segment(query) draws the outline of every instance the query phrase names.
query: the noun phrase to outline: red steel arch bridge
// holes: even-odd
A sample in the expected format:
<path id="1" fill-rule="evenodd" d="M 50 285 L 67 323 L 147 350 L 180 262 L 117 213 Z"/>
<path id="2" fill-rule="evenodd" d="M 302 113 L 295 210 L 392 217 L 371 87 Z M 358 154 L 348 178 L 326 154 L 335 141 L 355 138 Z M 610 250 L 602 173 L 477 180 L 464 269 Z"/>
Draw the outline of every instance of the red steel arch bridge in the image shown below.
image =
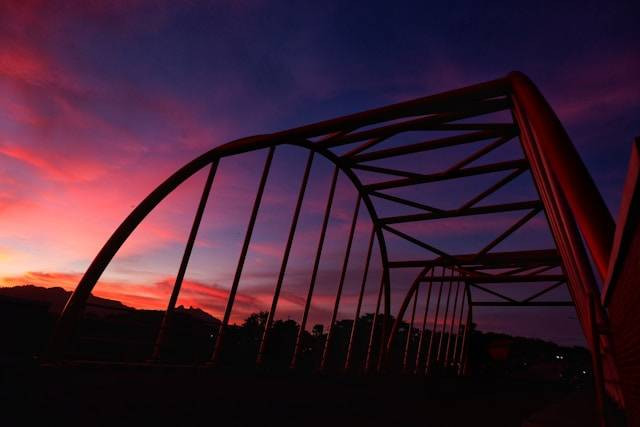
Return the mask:
<path id="1" fill-rule="evenodd" d="M 256 194 L 248 195 L 253 204 L 248 224 L 241 234 L 241 249 L 223 312 L 206 362 L 214 367 L 224 359 L 236 296 L 242 287 L 243 270 L 276 153 L 284 146 L 296 146 L 306 151 L 303 176 L 291 177 L 299 182 L 296 202 L 291 211 L 281 213 L 291 218 L 282 258 L 278 263 L 270 305 L 255 353 L 248 357 L 259 366 L 273 349 L 271 334 L 302 209 L 308 194 L 310 172 L 315 162 L 329 162 L 333 167 L 306 294 L 301 296 L 302 318 L 287 361 L 294 369 L 307 350 L 304 337 L 313 303 L 338 179 L 345 179 L 356 190 L 349 230 L 344 237 L 344 257 L 339 265 L 340 279 L 335 283 L 326 336 L 315 369 L 337 369 L 329 355 L 339 351 L 338 370 L 373 372 L 398 369 L 426 376 L 436 371 L 456 375 L 465 375 L 469 331 L 474 311 L 483 307 L 574 307 L 593 360 L 593 369 L 600 405 L 606 394 L 627 410 L 629 420 L 636 419 L 640 399 L 637 368 L 640 354 L 638 269 L 640 249 L 638 245 L 638 140 L 634 146 L 619 219 L 616 223 L 556 115 L 531 81 L 517 71 L 500 79 L 271 134 L 240 139 L 211 149 L 176 171 L 147 196 L 118 227 L 84 273 L 58 321 L 49 352 L 50 360 L 69 359 L 73 337 L 94 287 L 115 255 L 142 221 L 165 198 L 199 170 L 208 173 L 165 312 L 147 360 L 152 364 L 161 361 L 179 296 L 210 193 L 215 192 L 218 165 L 226 159 L 259 150 L 265 155 Z M 501 232 L 482 242 L 478 250 L 450 251 L 420 235 L 422 224 L 457 218 L 473 218 L 491 214 L 510 214 Z M 354 321 L 345 341 L 335 350 L 336 323 L 343 307 L 345 275 L 354 262 L 365 264 L 354 295 Z M 499 246 L 535 219 L 549 229 L 552 245 L 531 249 L 529 242 L 515 240 L 504 250 Z M 451 192 L 449 207 L 430 202 L 427 186 L 458 181 L 487 183 L 475 192 Z M 352 247 L 359 216 L 364 213 L 369 225 L 365 259 L 355 261 Z M 529 182 L 531 197 L 514 201 L 499 190 L 519 179 Z M 418 272 L 399 295 L 394 289 L 393 273 L 400 270 Z M 359 328 L 365 298 L 374 298 L 375 309 L 369 329 Z M 536 283 L 538 290 L 517 298 L 502 290 Z M 495 152 L 509 148 L 513 158 L 495 160 Z M 371 283 L 368 271 L 376 266 L 381 272 L 379 281 Z M 391 240 L 407 243 L 405 250 L 394 250 Z M 564 287 L 567 298 L 549 299 Z M 355 352 L 355 342 L 366 342 L 363 350 Z M 374 266 L 372 252 L 379 252 L 379 265 Z M 427 166 L 424 158 L 440 158 Z M 391 354 L 399 344 L 400 354 Z"/>

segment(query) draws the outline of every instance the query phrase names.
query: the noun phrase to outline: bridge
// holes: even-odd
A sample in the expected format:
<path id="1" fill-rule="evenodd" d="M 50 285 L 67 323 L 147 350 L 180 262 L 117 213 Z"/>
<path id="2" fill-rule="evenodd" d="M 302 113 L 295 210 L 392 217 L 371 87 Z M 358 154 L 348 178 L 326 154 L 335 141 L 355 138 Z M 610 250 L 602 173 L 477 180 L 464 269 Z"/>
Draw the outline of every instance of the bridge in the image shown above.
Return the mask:
<path id="1" fill-rule="evenodd" d="M 619 218 L 615 222 L 557 116 L 531 81 L 516 71 L 500 79 L 271 134 L 248 137 L 215 147 L 177 170 L 139 203 L 109 238 L 85 272 L 59 318 L 48 353 L 49 364 L 73 361 L 78 329 L 92 292 L 106 268 L 133 232 L 162 201 L 199 171 L 207 175 L 166 307 L 146 356 L 135 363 L 152 366 L 173 363 L 166 351 L 178 325 L 176 306 L 207 205 L 216 188 L 220 163 L 258 151 L 264 158 L 256 193 L 244 195 L 252 202 L 248 224 L 240 234 L 241 248 L 223 312 L 201 356 L 185 363 L 222 369 L 230 363 L 230 347 L 234 347 L 233 310 L 243 283 L 243 271 L 275 158 L 287 146 L 297 148 L 296 160 L 304 163 L 302 176 L 291 176 L 298 186 L 295 206 L 278 214 L 291 220 L 278 264 L 270 304 L 258 340 L 241 359 L 250 366 L 268 367 L 276 353 L 292 371 L 306 366 L 317 372 L 370 374 L 399 372 L 419 376 L 467 376 L 469 338 L 475 312 L 485 307 L 504 308 L 512 317 L 527 307 L 574 308 L 591 355 L 597 405 L 603 420 L 606 399 L 623 408 L 631 425 L 640 422 L 638 313 L 640 253 L 638 223 L 640 216 L 638 181 L 640 140 L 634 142 Z M 318 239 L 315 243 L 306 295 L 300 296 L 303 309 L 300 324 L 285 346 L 272 335 L 302 210 L 308 198 L 311 169 L 318 164 L 330 164 L 331 171 Z M 326 335 L 314 357 L 308 343 L 309 316 L 317 301 L 316 289 L 339 179 L 353 188 L 352 210 L 343 242 L 344 252 L 326 323 Z M 483 215 L 504 215 L 504 230 L 481 242 L 480 249 L 453 251 L 423 237 L 424 226 L 441 220 L 479 217 Z M 352 265 L 365 265 L 349 306 L 354 320 L 347 332 L 338 322 L 345 309 L 345 279 Z M 539 221 L 552 238 L 549 246 L 531 248 L 531 242 L 510 238 L 532 221 Z M 447 192 L 454 201 L 443 207 L 430 199 L 429 185 L 463 183 L 464 190 Z M 366 255 L 361 259 L 354 258 L 354 235 L 363 226 L 367 231 Z M 376 308 L 366 325 L 360 321 L 367 303 Z M 518 201 L 502 188 L 517 182 Z M 381 271 L 373 283 L 370 270 Z M 471 236 L 481 225 L 466 230 Z"/>

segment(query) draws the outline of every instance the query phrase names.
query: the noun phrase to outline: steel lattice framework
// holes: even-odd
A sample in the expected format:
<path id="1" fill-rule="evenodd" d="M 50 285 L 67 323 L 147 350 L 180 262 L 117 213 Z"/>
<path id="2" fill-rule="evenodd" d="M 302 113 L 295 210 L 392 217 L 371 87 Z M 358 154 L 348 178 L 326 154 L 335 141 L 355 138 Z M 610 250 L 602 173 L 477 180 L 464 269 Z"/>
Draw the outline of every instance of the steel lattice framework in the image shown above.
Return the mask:
<path id="1" fill-rule="evenodd" d="M 260 365 L 266 350 L 314 158 L 320 156 L 333 163 L 334 169 L 300 327 L 290 365 L 295 368 L 301 349 L 301 336 L 305 330 L 339 174 L 348 178 L 358 194 L 320 368 L 325 368 L 348 265 L 359 209 L 366 210 L 372 225 L 355 318 L 360 315 L 373 246 L 379 247 L 382 273 L 367 354 L 361 362 L 366 370 L 383 370 L 392 360 L 388 357 L 394 340 L 400 339 L 399 328 L 405 316 L 410 324 L 402 357 L 402 369 L 426 374 L 437 368 L 461 374 L 465 371 L 468 332 L 474 306 L 574 306 L 593 356 L 594 370 L 598 390 L 605 390 L 619 402 L 623 402 L 607 315 L 585 245 L 601 281 L 609 280 L 615 224 L 598 191 L 557 117 L 534 85 L 522 73 L 511 73 L 505 78 L 268 135 L 240 139 L 212 149 L 179 169 L 143 200 L 118 227 L 89 266 L 61 315 L 50 351 L 52 359 L 64 357 L 73 330 L 92 291 L 110 261 L 140 223 L 169 194 L 201 169 L 209 171 L 155 346 L 154 358 L 158 357 L 181 287 L 220 160 L 259 149 L 267 152 L 265 161 L 211 361 L 215 365 L 224 349 L 225 336 L 275 151 L 282 145 L 296 145 L 309 151 L 305 166 L 263 336 L 256 357 Z M 401 231 L 404 224 L 505 212 L 520 213 L 520 217 L 476 252 L 449 253 L 409 231 Z M 501 173 L 501 177 L 481 191 L 452 208 L 432 206 L 420 198 L 420 185 L 488 175 Z M 531 250 L 497 251 L 493 249 L 538 215 L 545 215 L 556 247 Z M 461 146 L 474 146 L 474 150 L 463 159 L 428 173 L 406 166 L 399 159 Z M 505 186 L 527 172 L 531 177 L 539 197 L 524 201 L 488 202 Z M 422 269 L 398 305 L 398 312 L 392 314 L 392 269 L 418 268 Z M 495 284 L 546 283 L 541 290 L 519 300 L 490 288 Z M 387 248 L 390 235 L 415 245 L 417 257 L 398 258 Z M 520 143 L 523 157 L 493 162 L 485 160 L 501 146 Z M 414 213 L 390 216 L 381 215 L 381 202 L 414 209 Z M 571 300 L 550 301 L 541 297 L 564 285 L 568 288 Z M 355 363 L 351 349 L 357 325 L 354 321 L 343 363 L 347 371 Z M 388 144 L 394 137 L 407 134 L 417 137 L 409 142 Z M 474 300 L 472 290 L 495 296 L 492 300 Z M 424 313 L 417 312 L 418 298 L 426 298 Z M 400 196 L 393 190 L 415 188 L 409 196 Z M 375 331 L 377 316 L 382 316 L 381 331 Z M 376 179 L 364 182 L 363 174 Z"/>

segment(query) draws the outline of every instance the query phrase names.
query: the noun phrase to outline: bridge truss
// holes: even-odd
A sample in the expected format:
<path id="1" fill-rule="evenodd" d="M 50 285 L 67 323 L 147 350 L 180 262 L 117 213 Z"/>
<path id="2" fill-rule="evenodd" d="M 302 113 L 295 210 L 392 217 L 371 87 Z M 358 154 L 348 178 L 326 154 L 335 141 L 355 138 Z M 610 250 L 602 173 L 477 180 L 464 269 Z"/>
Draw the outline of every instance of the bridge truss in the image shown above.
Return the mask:
<path id="1" fill-rule="evenodd" d="M 60 317 L 50 351 L 51 359 L 64 358 L 89 296 L 111 260 L 144 218 L 166 197 L 198 171 L 209 171 L 150 361 L 159 360 L 208 200 L 213 189 L 218 165 L 225 159 L 257 150 L 266 154 L 248 225 L 244 231 L 240 254 L 209 363 L 218 364 L 225 349 L 225 340 L 250 245 L 275 153 L 284 145 L 294 145 L 308 151 L 298 193 L 276 280 L 269 312 L 254 359 L 259 366 L 264 361 L 300 215 L 307 193 L 311 169 L 319 158 L 332 163 L 333 171 L 300 325 L 289 363 L 295 368 L 304 349 L 303 336 L 314 300 L 314 292 L 339 176 L 346 178 L 357 192 L 342 265 L 318 370 L 327 369 L 348 266 L 359 212 L 364 209 L 371 225 L 364 270 L 348 342 L 340 369 L 374 371 L 397 368 L 423 375 L 438 371 L 464 375 L 474 309 L 482 307 L 574 307 L 592 355 L 598 389 L 623 402 L 606 310 L 597 283 L 608 279 L 615 224 L 598 191 L 558 119 L 534 85 L 521 73 L 512 73 L 505 78 L 284 131 L 245 138 L 216 147 L 185 165 L 162 183 L 137 206 L 110 237 L 86 271 Z M 492 214 L 510 214 L 502 231 L 473 251 L 451 251 L 423 237 L 424 224 L 447 219 L 475 218 Z M 375 286 L 376 300 L 366 353 L 356 360 L 353 350 L 366 287 L 374 247 L 380 254 L 381 280 Z M 533 220 L 549 228 L 553 245 L 532 249 L 513 241 L 504 249 L 498 248 Z M 475 192 L 451 193 L 448 207 L 430 203 L 428 185 L 459 181 L 488 183 Z M 505 199 L 501 189 L 525 177 L 534 189 L 525 200 Z M 402 296 L 394 292 L 393 271 L 415 269 L 419 271 Z M 503 289 L 538 283 L 539 289 L 525 296 L 513 297 Z M 566 286 L 570 298 L 553 300 L 545 297 Z M 407 242 L 412 250 L 392 251 L 390 240 Z M 501 149 L 515 154 L 514 158 L 494 160 Z M 391 355 L 398 340 L 404 340 L 400 357 Z"/>

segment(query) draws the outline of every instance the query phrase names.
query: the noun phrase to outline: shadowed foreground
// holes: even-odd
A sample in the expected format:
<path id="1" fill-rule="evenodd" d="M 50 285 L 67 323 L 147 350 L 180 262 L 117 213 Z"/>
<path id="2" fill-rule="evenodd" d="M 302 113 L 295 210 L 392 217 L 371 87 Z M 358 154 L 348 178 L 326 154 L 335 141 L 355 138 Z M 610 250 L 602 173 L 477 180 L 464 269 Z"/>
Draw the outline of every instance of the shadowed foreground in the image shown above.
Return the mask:
<path id="1" fill-rule="evenodd" d="M 45 355 L 49 365 L 5 371 L 5 402 L 22 420 L 31 414 L 106 425 L 138 422 L 243 425 L 494 425 L 590 425 L 597 418 L 605 426 L 608 399 L 625 408 L 633 426 L 640 408 L 634 390 L 638 349 L 635 301 L 637 294 L 637 223 L 639 202 L 637 142 L 634 148 L 621 223 L 617 225 L 553 110 L 532 83 L 521 73 L 511 73 L 505 78 L 276 133 L 245 138 L 217 146 L 183 166 L 152 191 L 115 230 L 85 272 L 57 319 Z M 145 218 L 169 195 L 198 172 L 209 170 L 165 311 L 161 312 L 96 302 L 92 292 L 112 260 Z M 260 150 L 265 160 L 234 274 L 217 319 L 201 310 L 176 306 L 220 161 Z M 276 150 L 306 150 L 307 159 L 284 251 L 274 284 L 269 310 L 250 317 L 239 327 L 232 317 L 250 248 L 261 207 Z M 553 370 L 575 364 L 572 356 L 555 353 L 553 362 L 520 350 L 534 347 L 510 337 L 494 337 L 486 348 L 490 359 L 478 357 L 473 307 L 574 307 L 591 355 L 591 368 Z M 314 158 L 332 165 L 333 172 L 306 294 L 293 304 L 302 309 L 300 321 L 276 320 L 278 303 Z M 339 177 L 349 180 L 355 202 L 335 297 L 319 299 L 320 264 Z M 510 226 L 479 249 L 441 249 L 438 241 L 423 242 L 426 223 L 500 213 Z M 352 290 L 348 317 L 340 319 L 348 306 L 343 294 L 361 204 L 366 211 L 369 234 L 361 285 Z M 421 199 L 424 184 L 440 183 L 468 177 L 481 187 L 460 196 L 456 204 Z M 515 232 L 543 212 L 555 247 L 529 246 L 528 239 L 516 238 Z M 499 190 L 526 172 L 532 180 L 531 196 L 516 202 Z M 438 168 L 428 168 L 416 156 L 432 158 L 434 150 L 465 149 L 454 162 L 449 150 Z M 410 285 L 401 288 L 390 272 L 420 269 Z M 563 382 L 544 383 L 542 371 L 565 381 L 582 377 L 571 397 Z M 374 245 L 378 254 L 379 280 L 366 287 Z M 325 307 L 330 317 L 311 327 L 311 308 Z M 334 377 L 335 373 L 354 373 L 352 360 L 362 360 L 360 372 L 382 376 Z M 411 245 L 411 253 L 386 244 L 391 235 Z M 492 152 L 510 142 L 516 153 L 502 155 Z M 580 384 L 592 375 L 595 399 Z M 483 175 L 508 172 L 501 178 L 480 184 Z M 517 380 L 522 372 L 532 372 L 541 367 L 540 374 Z M 402 197 L 383 192 L 397 189 L 410 192 Z M 504 363 L 496 370 L 492 362 L 513 359 L 520 363 Z M 385 212 L 381 201 L 394 203 L 395 208 Z M 196 317 L 203 328 L 187 327 Z M 527 293 L 523 284 L 543 287 Z M 32 337 L 19 330 L 18 341 Z M 522 210 L 527 212 L 513 223 L 513 216 Z M 467 234 L 460 242 L 473 242 L 475 238 Z M 409 155 L 417 164 L 397 159 Z M 596 274 L 605 286 L 601 295 Z M 145 317 L 147 326 L 133 326 Z M 399 375 L 415 370 L 416 377 Z M 514 293 L 503 294 L 502 284 Z"/>
<path id="2" fill-rule="evenodd" d="M 77 337 L 77 332 L 87 329 L 87 308 L 93 306 L 92 292 L 122 247 L 145 220 L 170 195 L 199 172 L 207 174 L 166 307 L 143 355 L 128 362 L 151 361 L 164 363 L 172 334 L 180 338 L 192 331 L 176 332 L 175 321 L 182 313 L 177 303 L 185 280 L 200 227 L 221 164 L 230 158 L 253 152 L 263 152 L 264 163 L 254 198 L 248 193 L 251 210 L 248 222 L 239 229 L 242 240 L 233 277 L 216 312 L 219 318 L 200 342 L 207 361 L 216 367 L 236 365 L 239 359 L 228 354 L 234 344 L 248 344 L 236 339 L 233 313 L 238 313 L 243 290 L 247 290 L 245 265 L 251 245 L 259 240 L 253 229 L 270 215 L 261 200 L 268 200 L 272 163 L 278 170 L 278 157 L 294 149 L 307 158 L 294 208 L 279 210 L 277 217 L 291 220 L 281 260 L 270 262 L 271 303 L 261 323 L 262 332 L 243 355 L 263 368 L 271 344 L 286 365 L 298 369 L 305 364 L 327 375 L 334 364 L 339 324 L 351 295 L 351 326 L 343 328 L 342 371 L 351 372 L 351 360 L 363 307 L 373 307 L 364 360 L 364 372 L 379 371 L 395 365 L 395 370 L 411 371 L 412 338 L 407 339 L 401 358 L 395 349 L 402 331 L 418 337 L 415 367 L 424 359 L 424 373 L 468 374 L 474 307 L 550 308 L 573 307 L 592 356 L 592 372 L 600 421 L 603 426 L 608 397 L 627 412 L 630 420 L 640 420 L 640 401 L 635 390 L 638 361 L 637 306 L 629 302 L 637 300 L 638 210 L 640 205 L 638 141 L 634 144 L 618 225 L 614 219 L 556 114 L 534 84 L 523 73 L 513 72 L 504 78 L 274 133 L 257 135 L 218 145 L 182 166 L 150 192 L 113 232 L 83 274 L 58 319 L 47 351 L 48 361 L 103 360 L 101 352 L 78 353 L 78 340 L 91 341 L 94 351 L 101 342 L 108 356 L 113 358 L 112 334 Z M 314 161 L 333 166 L 317 244 L 312 246 L 309 282 L 293 305 L 302 310 L 298 328 L 292 328 L 291 353 L 272 343 L 284 277 L 293 269 L 289 262 L 300 218 Z M 340 179 L 348 181 L 354 205 L 342 239 L 328 238 L 345 246 L 339 280 L 328 298 L 320 299 L 321 269 L 328 227 L 336 213 L 334 201 Z M 454 237 L 462 245 L 445 248 L 444 243 L 424 230 L 448 229 L 441 221 L 459 221 L 490 214 L 500 215 L 500 234 L 485 236 L 483 222 L 473 222 L 468 232 Z M 366 213 L 368 241 L 361 284 L 349 293 L 344 288 L 348 270 L 354 266 L 351 251 L 362 208 Z M 314 350 L 308 343 L 312 307 L 323 307 L 326 315 L 315 335 L 322 343 L 317 360 L 304 357 Z M 534 231 L 548 230 L 550 239 L 537 241 L 514 234 L 538 217 L 549 226 Z M 366 283 L 375 246 L 380 277 L 373 285 Z M 248 390 L 280 391 L 278 384 L 248 383 Z M 529 187 L 501 191 L 520 176 L 525 177 Z M 402 285 L 396 272 L 413 270 L 413 282 Z M 369 387 L 374 396 L 387 396 L 393 390 Z M 456 195 L 456 202 L 437 199 L 434 194 Z M 409 252 L 390 242 L 395 238 L 411 246 Z M 300 388 L 318 402 L 325 395 Z M 408 399 L 394 396 L 402 408 Z M 128 352 L 136 343 L 124 343 Z M 168 396 L 164 395 L 153 403 L 162 403 Z M 201 361 L 194 357 L 191 364 L 197 366 Z"/>
<path id="3" fill-rule="evenodd" d="M 431 379 L 425 381 L 412 376 L 378 377 L 342 377 L 292 374 L 275 376 L 259 373 L 220 372 L 204 369 L 168 367 L 128 367 L 92 364 L 72 367 L 28 367 L 5 369 L 2 375 L 2 399 L 8 415 L 16 421 L 27 423 L 43 416 L 50 422 L 83 423 L 87 425 L 128 425 L 135 424 L 214 425 L 222 421 L 227 425 L 352 425 L 395 426 L 419 424 L 431 426 L 468 426 L 472 425 L 519 426 L 532 415 L 556 402 L 571 401 L 571 420 L 558 420 L 560 425 L 592 425 L 594 402 L 589 392 L 571 393 L 563 385 L 540 382 L 496 381 L 469 378 Z M 555 411 L 554 419 L 564 411 Z M 544 424 L 531 425 L 549 425 L 542 415 Z"/>

